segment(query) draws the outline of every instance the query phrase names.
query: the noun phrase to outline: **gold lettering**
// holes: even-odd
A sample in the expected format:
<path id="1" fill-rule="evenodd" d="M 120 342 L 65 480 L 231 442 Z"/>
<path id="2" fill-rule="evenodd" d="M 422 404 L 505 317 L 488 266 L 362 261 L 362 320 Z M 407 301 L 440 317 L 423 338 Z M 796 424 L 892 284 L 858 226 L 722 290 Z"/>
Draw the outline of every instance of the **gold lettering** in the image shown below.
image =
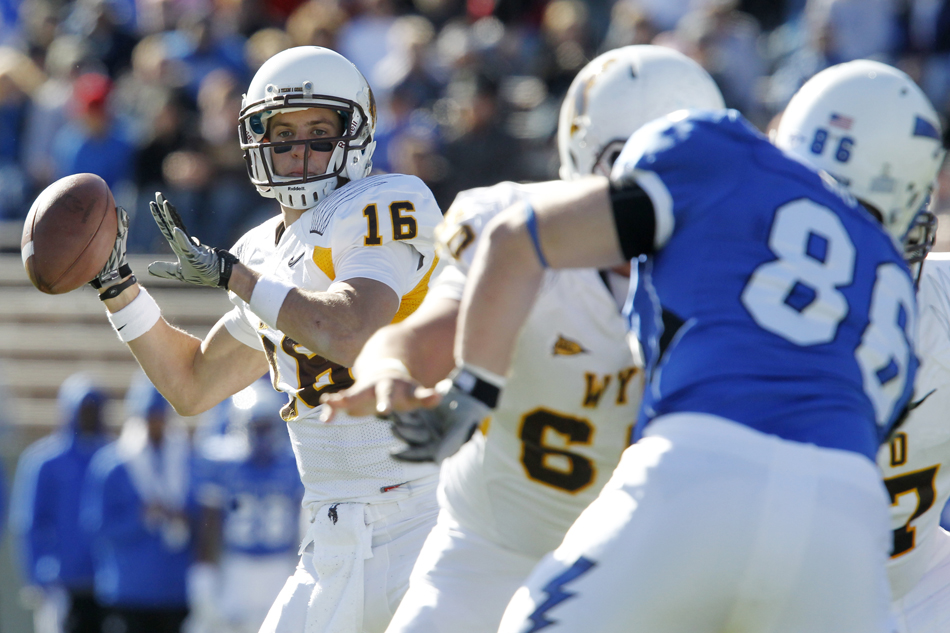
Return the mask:
<path id="1" fill-rule="evenodd" d="M 628 399 L 627 390 L 629 384 L 633 378 L 638 374 L 638 367 L 629 367 L 618 372 L 619 390 L 616 400 L 616 405 L 622 405 L 626 404 Z"/>
<path id="2" fill-rule="evenodd" d="M 889 444 L 890 452 L 890 466 L 895 467 L 900 466 L 905 464 L 907 460 L 907 435 L 903 432 L 898 432 L 891 440 Z"/>
<path id="3" fill-rule="evenodd" d="M 598 406 L 600 398 L 606 390 L 610 383 L 612 376 L 608 375 L 604 376 L 602 383 L 596 374 L 585 372 L 586 389 L 583 406 L 587 408 L 593 408 Z"/>

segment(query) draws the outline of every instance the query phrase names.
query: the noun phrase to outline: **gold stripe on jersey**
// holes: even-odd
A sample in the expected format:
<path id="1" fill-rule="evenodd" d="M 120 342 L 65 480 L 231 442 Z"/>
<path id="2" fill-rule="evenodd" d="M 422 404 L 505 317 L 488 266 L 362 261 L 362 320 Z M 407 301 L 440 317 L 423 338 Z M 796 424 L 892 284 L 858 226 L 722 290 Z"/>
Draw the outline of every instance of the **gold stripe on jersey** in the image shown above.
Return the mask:
<path id="1" fill-rule="evenodd" d="M 318 266 L 331 281 L 335 280 L 335 271 L 332 259 L 332 249 L 314 246 L 313 259 L 314 263 Z"/>
<path id="2" fill-rule="evenodd" d="M 438 264 L 439 259 L 436 255 L 428 271 L 420 281 L 413 289 L 403 296 L 398 310 L 391 323 L 397 323 L 405 319 L 416 310 L 426 296 L 428 289 L 428 284 L 431 276 Z"/>

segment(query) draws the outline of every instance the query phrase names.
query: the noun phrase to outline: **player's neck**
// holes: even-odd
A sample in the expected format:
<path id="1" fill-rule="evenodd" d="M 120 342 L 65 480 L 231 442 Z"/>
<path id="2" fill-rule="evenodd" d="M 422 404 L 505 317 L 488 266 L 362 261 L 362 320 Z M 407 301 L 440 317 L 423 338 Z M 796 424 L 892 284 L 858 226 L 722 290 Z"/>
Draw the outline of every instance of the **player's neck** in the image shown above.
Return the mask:
<path id="1" fill-rule="evenodd" d="M 285 227 L 289 227 L 303 214 L 303 210 L 291 208 L 281 205 L 281 209 L 283 217 L 283 222 Z"/>

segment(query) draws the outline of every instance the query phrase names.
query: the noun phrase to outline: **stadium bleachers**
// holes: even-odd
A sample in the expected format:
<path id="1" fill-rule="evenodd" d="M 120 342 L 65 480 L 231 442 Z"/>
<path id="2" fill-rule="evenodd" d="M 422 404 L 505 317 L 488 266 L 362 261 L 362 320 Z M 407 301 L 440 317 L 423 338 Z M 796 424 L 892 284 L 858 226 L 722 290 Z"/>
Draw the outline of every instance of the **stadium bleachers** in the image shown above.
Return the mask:
<path id="1" fill-rule="evenodd" d="M 138 367 L 132 355 L 114 334 L 92 289 L 84 288 L 62 295 L 46 295 L 36 290 L 26 277 L 19 254 L 4 248 L 6 253 L 0 255 L 0 385 L 10 402 L 3 402 L 3 419 L 28 437 L 43 436 L 58 424 L 56 397 L 59 386 L 66 377 L 77 371 L 88 371 L 113 399 L 107 409 L 107 420 L 112 427 L 120 425 L 123 414 L 121 400 L 132 376 Z M 230 306 L 227 295 L 220 290 L 197 287 L 150 277 L 146 271 L 148 263 L 167 256 L 138 255 L 130 258 L 130 265 L 161 306 L 166 320 L 202 338 L 214 323 Z"/>

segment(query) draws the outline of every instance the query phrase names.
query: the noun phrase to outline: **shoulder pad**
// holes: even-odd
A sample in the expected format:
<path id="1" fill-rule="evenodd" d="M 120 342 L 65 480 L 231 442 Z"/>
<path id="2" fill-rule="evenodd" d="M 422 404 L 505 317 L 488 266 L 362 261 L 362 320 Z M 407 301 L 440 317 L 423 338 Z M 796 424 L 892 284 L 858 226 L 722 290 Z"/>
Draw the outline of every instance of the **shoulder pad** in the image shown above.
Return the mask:
<path id="1" fill-rule="evenodd" d="M 370 177 L 349 183 L 336 190 L 313 209 L 300 217 L 298 233 L 304 242 L 311 245 L 326 244 L 328 237 L 335 250 L 349 246 L 376 246 L 396 241 L 412 245 L 421 251 L 431 247 L 434 229 L 443 216 L 430 190 L 419 178 L 401 174 L 391 174 Z"/>
<path id="2" fill-rule="evenodd" d="M 502 211 L 515 204 L 526 200 L 528 196 L 528 187 L 512 182 L 503 182 L 493 186 L 471 189 L 459 193 L 446 213 L 443 220 L 435 230 L 436 246 L 441 257 L 454 258 L 465 270 L 469 266 L 476 250 L 475 246 L 486 224 Z"/>

